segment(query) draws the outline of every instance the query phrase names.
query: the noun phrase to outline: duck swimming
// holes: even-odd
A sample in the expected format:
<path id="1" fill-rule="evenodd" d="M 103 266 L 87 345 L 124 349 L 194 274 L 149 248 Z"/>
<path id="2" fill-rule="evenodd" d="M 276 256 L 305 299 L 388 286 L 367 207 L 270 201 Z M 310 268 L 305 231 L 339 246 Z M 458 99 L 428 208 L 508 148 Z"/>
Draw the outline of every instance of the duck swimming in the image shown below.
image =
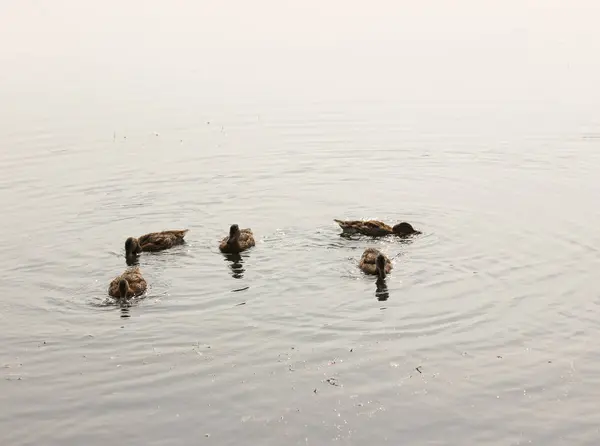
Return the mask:
<path id="1" fill-rule="evenodd" d="M 390 273 L 392 269 L 392 264 L 389 258 L 378 250 L 374 248 L 367 248 L 362 255 L 359 264 L 359 268 L 366 274 L 377 275 L 379 279 L 385 279 L 386 275 Z"/>
<path id="2" fill-rule="evenodd" d="M 149 233 L 137 238 L 131 237 L 127 238 L 125 245 L 126 257 L 130 258 L 144 251 L 151 252 L 161 251 L 172 247 L 176 245 L 184 243 L 184 238 L 189 229 L 183 230 L 172 230 Z"/>
<path id="3" fill-rule="evenodd" d="M 108 288 L 108 293 L 111 297 L 119 299 L 125 299 L 141 295 L 146 291 L 147 287 L 146 281 L 143 277 L 139 267 L 135 267 L 125 271 L 121 275 L 114 278 L 111 282 Z"/>
<path id="4" fill-rule="evenodd" d="M 359 233 L 365 235 L 377 237 L 393 234 L 400 236 L 405 236 L 421 234 L 421 232 L 414 229 L 410 223 L 402 222 L 392 227 L 380 221 L 375 220 L 361 221 L 344 220 L 334 219 L 335 222 L 339 224 L 345 234 L 354 234 Z"/>
<path id="5" fill-rule="evenodd" d="M 237 224 L 233 224 L 230 228 L 229 235 L 221 240 L 219 246 L 219 250 L 224 253 L 238 253 L 244 251 L 249 248 L 255 246 L 255 241 L 251 229 L 240 229 Z"/>

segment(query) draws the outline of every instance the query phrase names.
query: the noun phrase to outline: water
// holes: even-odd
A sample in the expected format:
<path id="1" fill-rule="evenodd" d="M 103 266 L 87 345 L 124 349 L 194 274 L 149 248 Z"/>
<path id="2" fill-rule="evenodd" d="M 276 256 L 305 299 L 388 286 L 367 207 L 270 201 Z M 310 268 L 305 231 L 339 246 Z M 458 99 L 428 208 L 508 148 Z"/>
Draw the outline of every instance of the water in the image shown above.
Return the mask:
<path id="1" fill-rule="evenodd" d="M 107 2 L 94 5 L 67 0 L 50 5 L 30 1 L 4 5 L 0 20 L 0 201 L 3 205 L 0 322 L 0 436 L 2 445 L 148 444 L 384 444 L 593 445 L 600 439 L 597 403 L 600 363 L 594 343 L 600 333 L 597 289 L 600 145 L 596 3 L 582 2 L 567 5 L 511 2 L 493 7 L 474 2 L 359 6 L 305 2 L 295 9 L 276 2 L 216 4 Z M 122 250 L 126 237 L 169 228 L 190 228 L 185 245 L 140 259 L 150 289 L 147 296 L 128 307 L 115 306 L 105 295 L 109 281 L 126 267 Z M 407 220 L 424 233 L 404 244 L 395 239 L 342 238 L 333 218 L 377 218 L 392 223 Z M 365 247 L 376 246 L 395 258 L 385 295 L 356 266 Z M 233 222 L 254 230 L 258 245 L 237 259 L 227 259 L 216 248 Z"/>

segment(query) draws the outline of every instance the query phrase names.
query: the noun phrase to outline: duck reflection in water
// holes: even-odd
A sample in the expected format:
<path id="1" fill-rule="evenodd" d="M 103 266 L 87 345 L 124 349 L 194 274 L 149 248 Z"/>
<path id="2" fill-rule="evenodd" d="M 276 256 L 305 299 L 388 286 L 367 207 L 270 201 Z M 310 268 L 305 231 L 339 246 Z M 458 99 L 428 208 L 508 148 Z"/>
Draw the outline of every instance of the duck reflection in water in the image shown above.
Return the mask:
<path id="1" fill-rule="evenodd" d="M 135 266 L 139 265 L 139 257 L 137 256 L 127 256 L 126 258 L 126 262 L 127 266 Z"/>
<path id="2" fill-rule="evenodd" d="M 130 318 L 130 311 L 131 303 L 129 302 L 119 302 L 120 309 L 121 313 L 121 318 Z"/>
<path id="3" fill-rule="evenodd" d="M 231 270 L 232 277 L 238 279 L 242 279 L 244 274 L 245 270 L 243 266 L 243 261 L 242 256 L 238 253 L 231 253 L 229 254 L 225 254 L 225 261 L 231 262 L 229 266 Z"/>
<path id="4" fill-rule="evenodd" d="M 389 292 L 387 287 L 385 278 L 378 278 L 376 282 L 376 292 L 375 294 L 379 302 L 380 301 L 387 301 L 389 297 Z"/>

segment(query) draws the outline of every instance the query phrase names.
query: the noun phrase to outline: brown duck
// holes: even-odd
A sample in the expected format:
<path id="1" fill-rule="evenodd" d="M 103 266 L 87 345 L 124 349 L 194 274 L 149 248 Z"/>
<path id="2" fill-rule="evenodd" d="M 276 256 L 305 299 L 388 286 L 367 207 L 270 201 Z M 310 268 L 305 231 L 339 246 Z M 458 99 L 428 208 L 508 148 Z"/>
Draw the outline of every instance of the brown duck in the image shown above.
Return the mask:
<path id="1" fill-rule="evenodd" d="M 125 299 L 141 295 L 146 291 L 147 287 L 146 281 L 143 277 L 139 267 L 135 267 L 127 270 L 112 280 L 108 288 L 108 294 L 113 297 L 119 299 Z"/>
<path id="2" fill-rule="evenodd" d="M 172 230 L 149 233 L 138 238 L 130 237 L 126 240 L 125 245 L 126 257 L 132 257 L 144 251 L 151 252 L 161 251 L 183 243 L 185 235 L 190 230 L 186 229 L 184 230 Z"/>
<path id="3" fill-rule="evenodd" d="M 359 263 L 359 267 L 364 273 L 372 275 L 377 275 L 379 279 L 385 279 L 386 275 L 390 273 L 392 269 L 392 264 L 389 258 L 378 250 L 374 248 L 367 248 L 362 255 Z"/>
<path id="4" fill-rule="evenodd" d="M 244 251 L 249 248 L 255 246 L 255 241 L 251 229 L 240 229 L 237 224 L 233 224 L 230 228 L 229 235 L 221 240 L 219 246 L 219 250 L 224 253 L 238 253 Z"/>
<path id="5" fill-rule="evenodd" d="M 333 220 L 339 224 L 345 234 L 355 234 L 357 233 L 375 237 L 393 234 L 400 236 L 405 236 L 421 234 L 421 232 L 414 229 L 411 224 L 404 222 L 399 223 L 392 227 L 380 221 L 375 220 L 361 221 L 355 221 L 349 220 L 345 221 L 337 219 Z"/>

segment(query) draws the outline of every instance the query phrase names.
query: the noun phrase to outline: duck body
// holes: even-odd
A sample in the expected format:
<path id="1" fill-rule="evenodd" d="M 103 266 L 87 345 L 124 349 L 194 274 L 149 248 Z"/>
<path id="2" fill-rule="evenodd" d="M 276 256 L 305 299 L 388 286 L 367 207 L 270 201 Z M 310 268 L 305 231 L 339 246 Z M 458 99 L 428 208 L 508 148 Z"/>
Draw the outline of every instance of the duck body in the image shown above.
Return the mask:
<path id="1" fill-rule="evenodd" d="M 361 221 L 357 220 L 348 220 L 346 221 L 335 219 L 334 220 L 342 229 L 344 233 L 351 234 L 360 234 L 372 236 L 385 236 L 393 233 L 393 228 L 390 226 L 380 221 L 374 220 Z"/>
<path id="2" fill-rule="evenodd" d="M 149 233 L 138 238 L 130 237 L 126 240 L 125 244 L 126 256 L 129 257 L 144 252 L 155 252 L 164 250 L 180 244 L 184 243 L 184 238 L 189 229 L 183 230 L 171 230 Z"/>
<path id="3" fill-rule="evenodd" d="M 141 295 L 147 290 L 147 282 L 143 277 L 140 268 L 136 266 L 127 270 L 112 280 L 108 288 L 108 293 L 111 297 L 119 299 L 120 298 L 129 298 Z"/>
<path id="4" fill-rule="evenodd" d="M 401 236 L 406 236 L 414 234 L 420 234 L 421 232 L 414 229 L 409 223 L 403 222 L 392 227 L 380 221 L 374 220 L 368 220 L 364 221 L 358 220 L 345 220 L 333 219 L 342 229 L 344 234 L 361 234 L 376 237 L 384 236 L 393 234 Z"/>
<path id="5" fill-rule="evenodd" d="M 376 248 L 367 248 L 362 255 L 359 264 L 359 268 L 366 274 L 379 276 L 379 278 L 383 279 L 392 271 L 392 263 L 388 257 Z"/>
<path id="6" fill-rule="evenodd" d="M 219 242 L 219 250 L 223 253 L 239 253 L 248 249 L 251 247 L 255 246 L 255 241 L 253 235 L 252 230 L 248 228 L 244 229 L 240 229 L 238 225 L 235 224 L 230 227 L 230 234 Z"/>

